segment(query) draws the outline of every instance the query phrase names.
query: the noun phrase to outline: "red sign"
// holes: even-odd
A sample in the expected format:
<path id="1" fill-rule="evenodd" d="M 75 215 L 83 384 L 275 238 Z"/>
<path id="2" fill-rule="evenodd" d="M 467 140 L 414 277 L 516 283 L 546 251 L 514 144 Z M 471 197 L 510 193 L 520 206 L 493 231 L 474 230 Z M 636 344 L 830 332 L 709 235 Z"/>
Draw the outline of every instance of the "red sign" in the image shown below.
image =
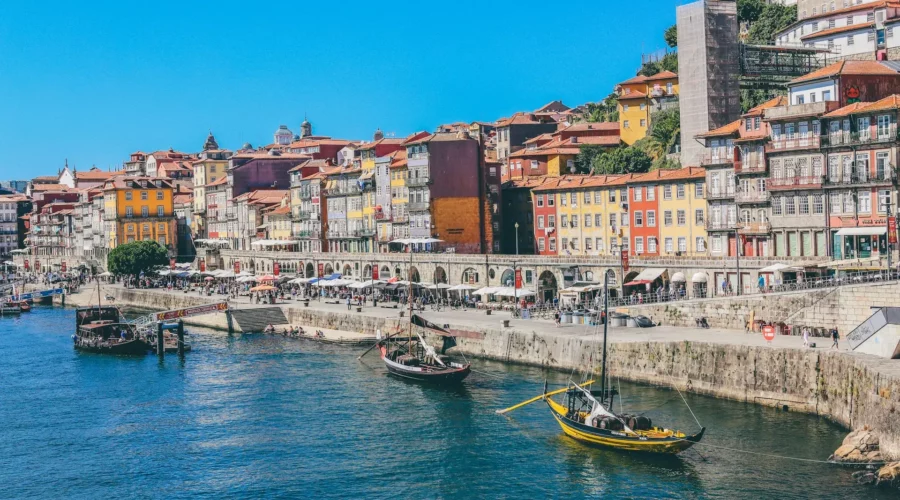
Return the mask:
<path id="1" fill-rule="evenodd" d="M 61 261 L 61 272 L 64 273 L 67 271 L 67 264 L 64 260 L 62 263 Z"/>
<path id="2" fill-rule="evenodd" d="M 515 272 L 515 288 L 518 289 L 522 288 L 522 276 L 521 269 L 516 269 Z"/>
<path id="3" fill-rule="evenodd" d="M 40 270 L 40 261 L 36 259 L 34 263 L 34 266 L 35 270 L 39 272 Z"/>
<path id="4" fill-rule="evenodd" d="M 174 270 L 176 267 L 176 259 L 174 258 L 170 258 L 170 269 Z"/>
<path id="5" fill-rule="evenodd" d="M 30 264 L 29 259 L 25 259 L 24 262 L 24 266 L 25 270 L 29 270 L 30 268 Z"/>
<path id="6" fill-rule="evenodd" d="M 241 265 L 239 261 L 235 261 L 233 265 L 235 274 L 239 274 L 241 269 Z"/>
<path id="7" fill-rule="evenodd" d="M 897 230 L 896 217 L 888 217 L 888 240 L 890 244 L 896 244 L 898 240 L 897 235 Z"/>
<path id="8" fill-rule="evenodd" d="M 225 311 L 229 308 L 227 302 L 219 302 L 221 303 L 211 304 L 176 310 L 174 310 L 157 313 L 155 314 L 157 321 L 169 320 L 217 312 Z"/>
<path id="9" fill-rule="evenodd" d="M 379 279 L 379 268 L 376 266 L 372 268 L 372 279 L 375 280 Z"/>
<path id="10" fill-rule="evenodd" d="M 324 263 L 319 263 L 317 267 L 317 273 L 318 271 L 317 277 L 320 278 L 324 277 Z"/>
<path id="11" fill-rule="evenodd" d="M 628 271 L 629 269 L 629 259 L 628 250 L 622 250 L 621 253 L 621 261 L 623 269 L 623 271 Z"/>
<path id="12" fill-rule="evenodd" d="M 273 273 L 276 277 L 277 276 L 280 274 L 280 264 L 277 262 L 275 262 L 273 268 Z"/>
<path id="13" fill-rule="evenodd" d="M 199 268 L 201 272 L 205 272 L 206 270 L 205 259 L 201 258 L 200 260 L 199 258 Z"/>
<path id="14" fill-rule="evenodd" d="M 765 340 L 771 342 L 775 337 L 775 327 L 770 325 L 762 326 L 762 332 Z"/>

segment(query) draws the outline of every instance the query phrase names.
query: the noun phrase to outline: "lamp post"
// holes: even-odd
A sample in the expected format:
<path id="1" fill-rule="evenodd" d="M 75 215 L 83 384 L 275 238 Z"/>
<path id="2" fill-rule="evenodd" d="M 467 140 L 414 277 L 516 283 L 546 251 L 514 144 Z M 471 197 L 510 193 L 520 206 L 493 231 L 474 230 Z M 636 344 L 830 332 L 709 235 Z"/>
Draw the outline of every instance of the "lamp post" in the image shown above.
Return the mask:
<path id="1" fill-rule="evenodd" d="M 517 221 L 514 225 L 515 231 L 515 252 L 517 256 L 519 253 L 519 249 L 518 232 L 519 224 Z"/>

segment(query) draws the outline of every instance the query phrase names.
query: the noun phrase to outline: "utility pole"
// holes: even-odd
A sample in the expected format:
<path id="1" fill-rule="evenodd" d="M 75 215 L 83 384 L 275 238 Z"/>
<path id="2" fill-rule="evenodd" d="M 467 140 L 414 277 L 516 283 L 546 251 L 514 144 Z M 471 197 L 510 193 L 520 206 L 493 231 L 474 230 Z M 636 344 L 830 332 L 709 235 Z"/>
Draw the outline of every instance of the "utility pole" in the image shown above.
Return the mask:
<path id="1" fill-rule="evenodd" d="M 514 226 L 515 228 L 515 252 L 517 256 L 519 253 L 519 247 L 518 232 L 519 224 L 517 221 Z"/>
<path id="2" fill-rule="evenodd" d="M 891 238 L 892 234 L 891 221 L 892 212 L 891 205 L 891 194 L 889 191 L 888 194 L 885 198 L 886 224 L 887 229 L 886 238 L 887 262 L 888 279 L 890 279 L 890 275 L 892 268 L 892 247 Z"/>
<path id="3" fill-rule="evenodd" d="M 737 288 L 736 293 L 739 297 L 741 295 L 742 283 L 740 267 L 740 256 L 742 248 L 742 244 L 741 237 L 738 230 L 736 228 L 735 232 L 736 240 L 736 260 L 737 282 Z"/>

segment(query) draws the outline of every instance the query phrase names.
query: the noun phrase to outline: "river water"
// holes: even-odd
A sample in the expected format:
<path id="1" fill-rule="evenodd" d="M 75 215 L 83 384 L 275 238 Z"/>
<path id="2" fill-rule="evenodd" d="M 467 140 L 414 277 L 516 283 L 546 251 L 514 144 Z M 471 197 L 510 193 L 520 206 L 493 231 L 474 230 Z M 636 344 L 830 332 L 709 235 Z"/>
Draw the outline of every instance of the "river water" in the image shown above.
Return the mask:
<path id="1" fill-rule="evenodd" d="M 542 402 L 501 417 L 493 411 L 539 394 L 545 373 L 537 369 L 476 361 L 477 370 L 458 391 L 429 388 L 388 377 L 374 353 L 358 363 L 359 349 L 323 346 L 306 341 L 261 335 L 233 335 L 190 328 L 194 349 L 182 364 L 177 357 L 120 358 L 74 353 L 71 344 L 73 310 L 38 308 L 18 319 L 0 318 L 0 498 L 598 498 L 874 498 L 888 494 L 854 484 L 847 468 L 739 453 L 720 447 L 823 460 L 839 445 L 846 431 L 824 419 L 690 394 L 685 396 L 700 421 L 709 428 L 703 444 L 677 457 L 651 457 L 589 448 L 564 437 Z M 656 421 L 692 432 L 697 426 L 676 391 L 621 382 L 628 410 L 644 411 Z M 550 372 L 551 384 L 563 381 L 566 375 Z"/>

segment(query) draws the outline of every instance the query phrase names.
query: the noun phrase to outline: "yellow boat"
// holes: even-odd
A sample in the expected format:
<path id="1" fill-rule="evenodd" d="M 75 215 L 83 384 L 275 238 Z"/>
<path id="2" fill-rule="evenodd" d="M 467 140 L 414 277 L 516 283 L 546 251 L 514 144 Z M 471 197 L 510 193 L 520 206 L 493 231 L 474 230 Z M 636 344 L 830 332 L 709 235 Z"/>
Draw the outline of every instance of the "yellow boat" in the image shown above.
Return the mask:
<path id="1" fill-rule="evenodd" d="M 552 414 L 566 435 L 582 443 L 629 451 L 657 453 L 678 453 L 687 449 L 701 440 L 705 431 L 703 426 L 697 434 L 687 435 L 679 431 L 652 426 L 649 418 L 629 415 L 616 415 L 611 412 L 588 390 L 572 383 L 566 393 L 568 407 L 555 401 L 548 395 L 543 396 Z"/>

